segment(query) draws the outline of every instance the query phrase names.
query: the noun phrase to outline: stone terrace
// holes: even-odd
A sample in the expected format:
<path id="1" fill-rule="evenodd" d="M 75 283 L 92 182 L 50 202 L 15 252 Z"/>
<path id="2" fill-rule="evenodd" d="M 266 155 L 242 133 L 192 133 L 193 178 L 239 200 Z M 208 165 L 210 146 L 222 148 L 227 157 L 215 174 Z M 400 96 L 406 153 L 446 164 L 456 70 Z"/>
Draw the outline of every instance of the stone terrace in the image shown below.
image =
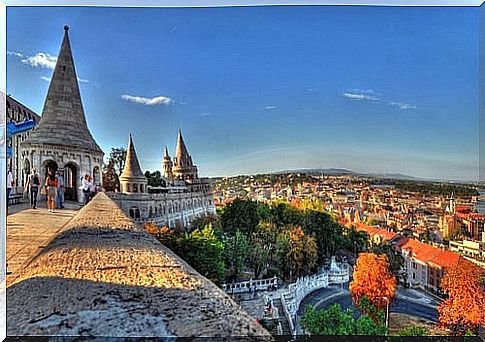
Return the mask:
<path id="1" fill-rule="evenodd" d="M 92 202 L 82 209 L 63 230 L 30 263 L 7 289 L 7 335 L 145 336 L 210 337 L 241 337 L 250 340 L 272 340 L 272 336 L 220 289 L 194 270 L 190 266 L 138 226 L 104 193 L 99 193 Z"/>

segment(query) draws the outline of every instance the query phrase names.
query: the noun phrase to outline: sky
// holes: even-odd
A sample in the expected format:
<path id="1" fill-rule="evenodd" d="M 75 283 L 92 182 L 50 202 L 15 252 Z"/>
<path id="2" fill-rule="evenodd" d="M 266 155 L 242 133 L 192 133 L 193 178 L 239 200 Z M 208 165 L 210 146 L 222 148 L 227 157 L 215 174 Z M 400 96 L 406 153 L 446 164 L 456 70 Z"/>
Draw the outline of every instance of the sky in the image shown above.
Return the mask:
<path id="1" fill-rule="evenodd" d="M 300 168 L 345 168 L 360 172 L 401 173 L 419 177 L 461 180 L 478 180 L 479 148 L 479 85 L 478 70 L 479 7 L 289 6 L 260 6 L 256 7 L 197 8 L 23 7 L 7 7 L 7 92 L 40 115 L 63 34 L 63 26 L 67 23 L 88 126 L 106 155 L 114 147 L 126 146 L 131 131 L 143 170 L 160 171 L 164 145 L 173 155 L 178 128 L 182 130 L 189 151 L 202 176 L 227 176 Z"/>

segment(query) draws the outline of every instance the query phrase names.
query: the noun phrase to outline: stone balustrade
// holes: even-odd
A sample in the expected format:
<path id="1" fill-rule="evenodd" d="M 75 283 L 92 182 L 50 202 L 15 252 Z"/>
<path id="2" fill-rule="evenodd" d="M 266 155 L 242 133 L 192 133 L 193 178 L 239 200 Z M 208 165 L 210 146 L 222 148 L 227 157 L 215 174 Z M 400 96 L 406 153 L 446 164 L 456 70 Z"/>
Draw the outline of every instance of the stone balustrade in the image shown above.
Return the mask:
<path id="1" fill-rule="evenodd" d="M 257 290 L 258 291 L 266 291 L 272 289 L 277 289 L 278 285 L 278 280 L 277 276 L 272 278 L 262 279 L 258 279 L 240 282 L 229 284 L 223 284 L 222 286 L 223 290 L 230 294 L 246 293 Z"/>
<path id="2" fill-rule="evenodd" d="M 123 212 L 116 203 L 103 193 L 99 193 L 88 205 L 83 208 L 68 224 L 31 262 L 7 289 L 7 336 L 29 335 L 126 337 L 132 336 L 195 337 L 223 337 L 230 340 L 245 335 L 248 340 L 272 340 L 272 336 L 248 314 L 244 311 L 223 291 L 198 273 L 189 265 L 147 233 Z"/>
<path id="3" fill-rule="evenodd" d="M 319 289 L 328 287 L 329 284 L 338 284 L 348 282 L 351 274 L 351 268 L 348 264 L 344 263 L 337 265 L 334 258 L 332 258 L 333 267 L 329 270 L 324 270 L 322 267 L 322 271 L 314 275 L 298 278 L 296 282 L 288 285 L 286 292 L 282 293 L 281 299 L 285 315 L 289 323 L 292 334 L 296 334 L 297 314 L 299 307 L 304 298 L 313 292 Z"/>

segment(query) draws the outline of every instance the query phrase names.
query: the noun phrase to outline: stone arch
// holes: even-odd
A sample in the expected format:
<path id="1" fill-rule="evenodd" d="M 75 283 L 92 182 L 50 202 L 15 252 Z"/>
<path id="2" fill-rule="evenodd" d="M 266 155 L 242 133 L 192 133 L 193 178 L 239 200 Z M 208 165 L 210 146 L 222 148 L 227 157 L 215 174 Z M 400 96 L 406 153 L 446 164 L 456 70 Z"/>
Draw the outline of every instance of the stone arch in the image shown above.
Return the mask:
<path id="1" fill-rule="evenodd" d="M 140 209 L 138 207 L 134 206 L 129 209 L 129 213 L 130 217 L 136 220 L 140 219 Z"/>
<path id="2" fill-rule="evenodd" d="M 94 166 L 92 173 L 93 181 L 94 184 L 99 185 L 101 184 L 100 170 L 99 166 Z"/>
<path id="3" fill-rule="evenodd" d="M 144 193 L 144 184 L 140 184 L 139 189 L 140 189 L 140 193 Z"/>
<path id="4" fill-rule="evenodd" d="M 68 162 L 64 167 L 62 175 L 64 183 L 65 191 L 64 195 L 66 200 L 77 201 L 78 196 L 77 191 L 78 193 L 78 178 L 80 177 L 79 172 L 79 168 L 77 164 L 73 162 Z"/>

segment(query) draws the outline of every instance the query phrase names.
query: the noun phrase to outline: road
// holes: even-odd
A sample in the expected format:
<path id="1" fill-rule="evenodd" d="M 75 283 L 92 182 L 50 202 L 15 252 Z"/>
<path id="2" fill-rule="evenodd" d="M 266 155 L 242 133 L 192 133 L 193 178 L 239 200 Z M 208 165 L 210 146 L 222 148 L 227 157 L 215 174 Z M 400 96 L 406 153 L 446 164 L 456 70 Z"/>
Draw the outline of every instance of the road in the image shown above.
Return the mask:
<path id="1" fill-rule="evenodd" d="M 436 322 L 437 320 L 437 308 L 438 301 L 422 293 L 415 290 L 407 290 L 399 287 L 397 294 L 390 307 L 390 312 L 402 313 Z M 303 314 L 305 306 L 309 304 L 314 306 L 318 309 L 326 308 L 335 303 L 339 303 L 343 309 L 349 308 L 354 309 L 348 290 L 347 284 L 342 288 L 339 286 L 333 286 L 313 292 L 303 300 L 298 312 L 298 316 Z M 356 319 L 359 315 L 358 310 L 354 310 L 354 316 Z"/>

